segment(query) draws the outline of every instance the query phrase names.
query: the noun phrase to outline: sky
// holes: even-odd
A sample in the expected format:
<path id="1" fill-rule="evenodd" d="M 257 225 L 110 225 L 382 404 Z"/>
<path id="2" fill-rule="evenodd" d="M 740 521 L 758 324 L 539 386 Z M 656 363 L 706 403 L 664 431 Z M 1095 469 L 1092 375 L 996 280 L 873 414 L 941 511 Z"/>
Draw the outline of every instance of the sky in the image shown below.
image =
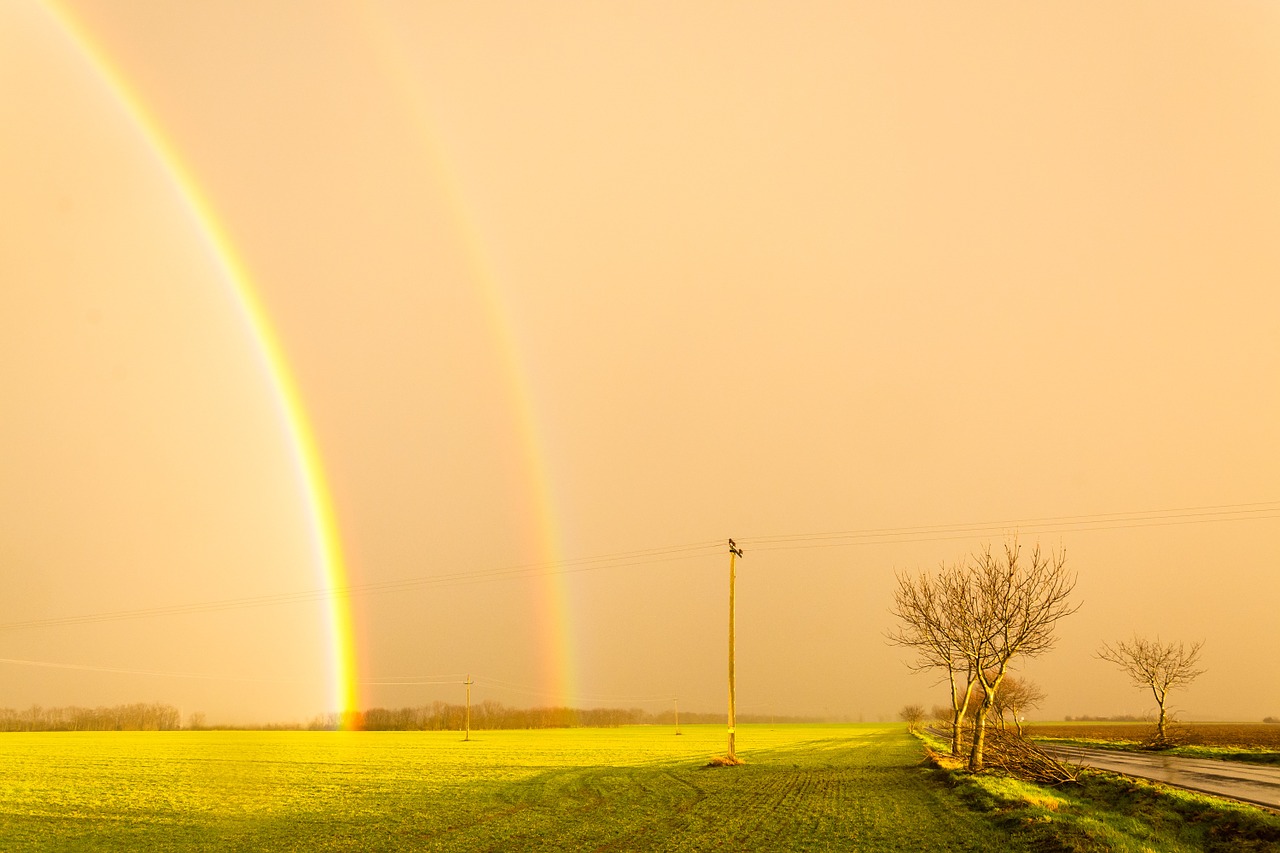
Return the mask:
<path id="1" fill-rule="evenodd" d="M 0 3 L 0 400 L 0 708 L 164 701 L 217 722 L 301 721 L 334 709 L 333 596 L 350 616 L 361 707 L 461 702 L 467 674 L 477 701 L 720 711 L 726 699 L 727 538 L 736 539 L 738 712 L 891 720 L 904 703 L 943 704 L 947 692 L 887 642 L 895 573 L 931 569 L 1016 534 L 1024 545 L 1065 549 L 1081 609 L 1059 625 L 1057 648 L 1017 669 L 1048 694 L 1036 717 L 1151 712 L 1155 702 L 1094 654 L 1101 644 L 1137 634 L 1204 643 L 1205 674 L 1171 701 L 1182 719 L 1255 720 L 1280 713 L 1274 654 L 1280 640 L 1280 286 L 1280 7 L 1268 2 L 856 3 L 157 2 L 153 0 Z M 335 593 L 317 537 L 317 502 L 330 507 L 349 593 Z M 299 463 L 299 429 L 315 441 L 312 481 Z"/>

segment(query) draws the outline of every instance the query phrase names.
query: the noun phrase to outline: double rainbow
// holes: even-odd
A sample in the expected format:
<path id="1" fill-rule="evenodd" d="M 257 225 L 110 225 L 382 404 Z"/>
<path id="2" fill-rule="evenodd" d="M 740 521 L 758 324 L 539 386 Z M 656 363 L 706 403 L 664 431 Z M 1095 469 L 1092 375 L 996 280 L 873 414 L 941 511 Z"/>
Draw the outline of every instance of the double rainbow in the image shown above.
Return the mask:
<path id="1" fill-rule="evenodd" d="M 92 37 L 70 13 L 53 5 L 38 4 L 71 42 L 131 120 L 182 199 L 255 339 L 262 367 L 275 396 L 292 455 L 322 583 L 327 591 L 331 665 L 330 701 L 346 726 L 354 725 L 361 702 L 356 638 L 342 539 L 321 456 L 298 386 L 250 277 L 197 181 L 140 99 Z M 523 449 L 537 517 L 533 519 L 539 555 L 549 568 L 559 560 L 558 528 L 549 497 L 549 482 L 541 451 L 535 413 L 511 324 L 477 232 L 456 189 L 450 184 L 461 232 L 466 239 L 472 266 L 472 279 L 486 305 L 511 381 L 512 400 L 525 444 Z M 542 678 L 548 695 L 557 703 L 568 704 L 576 691 L 567 592 L 563 576 L 550 571 L 543 576 L 540 608 L 545 666 Z M 416 98 L 409 98 L 409 112 L 426 144 L 433 149 L 429 124 Z M 387 59 L 393 64 L 404 59 L 389 42 Z"/>

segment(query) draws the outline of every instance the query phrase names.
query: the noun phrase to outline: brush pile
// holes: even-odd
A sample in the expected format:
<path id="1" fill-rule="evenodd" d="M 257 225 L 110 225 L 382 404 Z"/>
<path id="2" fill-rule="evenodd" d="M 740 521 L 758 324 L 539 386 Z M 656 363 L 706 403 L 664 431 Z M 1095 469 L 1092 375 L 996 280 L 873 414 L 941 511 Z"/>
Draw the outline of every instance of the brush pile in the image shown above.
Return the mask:
<path id="1" fill-rule="evenodd" d="M 1052 785 L 1079 782 L 1079 770 L 1063 764 L 1029 741 L 1011 732 L 995 729 L 987 732 L 984 745 L 984 763 L 988 769 L 996 769 L 1023 780 Z"/>
<path id="2" fill-rule="evenodd" d="M 1181 726 L 1167 725 L 1163 737 L 1157 732 L 1141 745 L 1141 749 L 1147 751 L 1163 751 L 1186 745 L 1191 741 L 1187 730 Z"/>
<path id="3" fill-rule="evenodd" d="M 731 767 L 742 766 L 744 762 L 735 756 L 734 757 L 726 756 L 716 756 L 711 759 L 706 766 L 709 767 Z"/>

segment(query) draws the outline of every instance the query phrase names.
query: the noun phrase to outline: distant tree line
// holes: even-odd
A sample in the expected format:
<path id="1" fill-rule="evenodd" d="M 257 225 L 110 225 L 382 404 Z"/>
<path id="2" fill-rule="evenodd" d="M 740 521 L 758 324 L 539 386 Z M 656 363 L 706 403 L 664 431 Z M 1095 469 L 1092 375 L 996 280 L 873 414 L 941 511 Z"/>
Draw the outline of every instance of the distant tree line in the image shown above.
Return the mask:
<path id="1" fill-rule="evenodd" d="M 616 727 L 632 725 L 675 725 L 674 709 L 652 712 L 636 708 L 625 709 L 607 708 L 581 709 L 565 707 L 514 708 L 493 699 L 471 705 L 470 725 L 473 730 L 570 728 L 581 727 Z M 466 723 L 466 705 L 436 701 L 431 704 L 397 709 L 374 708 L 346 716 L 348 726 L 373 731 L 425 731 L 462 730 Z M 776 723 L 814 722 L 814 719 L 790 716 L 752 715 L 739 714 L 736 721 L 747 723 Z M 724 723 L 725 713 L 682 712 L 679 717 L 682 724 Z M 311 730 L 332 730 L 340 727 L 344 716 L 332 713 L 315 717 L 306 727 Z"/>
<path id="2" fill-rule="evenodd" d="M 137 703 L 106 707 L 33 707 L 23 710 L 0 708 L 0 732 L 121 731 L 174 731 L 183 729 L 181 713 L 175 706 L 159 703 Z M 190 714 L 187 730 L 337 730 L 344 727 L 376 731 L 406 731 L 463 730 L 466 720 L 466 705 L 436 701 L 429 705 L 396 709 L 374 708 L 366 711 L 322 714 L 305 723 L 271 723 L 263 725 L 208 724 L 202 711 Z M 471 705 L 471 728 L 476 730 L 493 729 L 534 729 L 588 727 L 617 727 L 627 725 L 675 725 L 675 715 L 672 709 L 654 713 L 642 709 L 545 707 L 513 708 L 491 699 Z M 818 723 L 818 718 L 778 715 L 738 714 L 739 723 Z M 724 713 L 680 712 L 680 724 L 716 724 L 726 722 Z"/>
<path id="3" fill-rule="evenodd" d="M 37 705 L 25 710 L 0 708 L 0 731 L 13 732 L 86 731 L 168 731 L 181 729 L 181 714 L 175 706 L 158 703 L 135 703 L 108 707 L 87 708 L 75 706 L 46 708 Z"/>

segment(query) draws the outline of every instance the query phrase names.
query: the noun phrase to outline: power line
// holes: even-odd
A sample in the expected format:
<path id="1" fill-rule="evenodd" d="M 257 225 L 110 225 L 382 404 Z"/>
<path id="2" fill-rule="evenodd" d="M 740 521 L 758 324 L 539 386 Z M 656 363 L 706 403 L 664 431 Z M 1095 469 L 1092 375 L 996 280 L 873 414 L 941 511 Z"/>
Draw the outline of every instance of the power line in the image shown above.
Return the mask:
<path id="1" fill-rule="evenodd" d="M 391 681 L 369 680 L 362 680 L 357 683 L 363 686 L 418 686 L 441 685 L 461 685 L 467 682 L 463 679 L 452 679 L 446 680 L 406 681 Z"/>
<path id="2" fill-rule="evenodd" d="M 397 592 L 428 587 L 443 587 L 651 565 L 716 553 L 721 546 L 721 539 L 659 548 L 640 549 L 574 559 L 523 564 L 478 571 L 461 571 L 325 589 L 318 589 L 29 620 L 0 624 L 0 631 L 67 626 L 315 602 Z M 951 540 L 985 535 L 996 536 L 1015 531 L 1031 534 L 1085 532 L 1280 518 L 1280 500 L 1081 515 L 1055 516 L 922 526 L 876 528 L 741 538 L 753 551 L 777 551 Z"/>
<path id="3" fill-rule="evenodd" d="M 413 686 L 436 685 L 459 685 L 465 683 L 466 676 L 461 674 L 454 675 L 430 676 L 377 676 L 361 680 L 357 683 L 362 686 Z"/>
<path id="4" fill-rule="evenodd" d="M 581 702 L 599 702 L 610 703 L 633 702 L 652 703 L 672 701 L 673 696 L 625 697 L 613 697 L 587 694 L 577 695 L 563 695 L 552 691 L 542 690 L 497 679 L 477 676 L 476 683 L 495 686 L 501 691 L 561 700 Z"/>
<path id="5" fill-rule="evenodd" d="M 807 534 L 791 534 L 757 537 L 750 537 L 749 542 L 772 542 L 807 539 L 835 538 L 879 534 L 893 534 L 997 526 L 1057 523 L 1091 523 L 1104 520 L 1129 520 L 1146 517 L 1158 518 L 1243 513 L 1280 512 L 1280 501 L 1186 507 L 1062 516 L 1047 516 L 980 522 L 955 523 L 938 525 L 903 527 L 875 528 Z"/>
<path id="6" fill-rule="evenodd" d="M 0 664 L 124 675 L 197 680 L 267 683 L 310 683 L 313 679 L 294 677 L 271 677 L 178 672 L 23 659 L 0 658 Z M 572 701 L 616 703 L 627 702 L 655 703 L 672 701 L 672 696 L 614 697 L 587 694 L 568 696 L 496 679 L 481 676 L 470 681 L 474 685 L 494 686 L 500 691 Z M 469 677 L 462 674 L 391 676 L 377 676 L 359 681 L 360 686 L 414 686 L 465 685 Z"/>
<path id="7" fill-rule="evenodd" d="M 1280 518 L 1280 502 L 1270 501 L 1242 504 L 1231 504 L 1083 515 L 1037 517 L 995 521 L 908 527 L 877 528 L 805 534 L 792 534 L 742 538 L 757 551 L 766 551 L 946 540 L 981 535 L 998 535 L 1011 532 L 1034 533 L 1061 533 L 1154 527 Z"/>
<path id="8" fill-rule="evenodd" d="M 579 573 L 612 568 L 622 568 L 687 559 L 701 550 L 710 551 L 717 543 L 707 543 L 630 551 L 584 558 L 519 565 L 479 571 L 465 571 L 338 587 L 331 589 L 319 589 L 199 602 L 31 620 L 0 624 L 0 630 L 53 627 L 212 612 L 287 604 L 308 603 L 376 594 L 383 594 L 430 586 L 448 586 L 551 575 Z"/>
<path id="9" fill-rule="evenodd" d="M 262 683 L 309 683 L 312 679 L 292 677 L 282 678 L 169 672 L 71 663 L 4 658 L 0 658 L 0 664 L 7 664 L 33 667 L 116 674 L 199 680 L 230 681 Z"/>
<path id="10" fill-rule="evenodd" d="M 743 538 L 755 550 L 789 550 L 947 540 L 984 534 L 1104 531 L 1109 530 L 1280 518 L 1280 500 L 1137 511 L 1042 517 L 940 525 L 865 529 Z M 476 572 L 462 572 L 347 586 L 329 590 L 314 590 L 35 620 L 0 625 L 0 630 L 82 624 L 326 600 L 334 596 L 349 597 L 398 591 L 419 587 L 452 585 L 630 567 L 687 559 L 702 552 L 719 552 L 722 540 L 628 551 L 590 557 L 511 566 Z M 309 679 L 185 673 L 0 657 L 0 664 L 151 677 L 267 683 L 303 682 Z M 566 696 L 496 679 L 482 678 L 478 680 L 501 691 L 566 701 L 615 703 L 672 701 L 672 697 L 644 697 Z M 420 686 L 465 684 L 463 675 L 417 675 L 368 678 L 359 682 L 362 686 Z"/>

